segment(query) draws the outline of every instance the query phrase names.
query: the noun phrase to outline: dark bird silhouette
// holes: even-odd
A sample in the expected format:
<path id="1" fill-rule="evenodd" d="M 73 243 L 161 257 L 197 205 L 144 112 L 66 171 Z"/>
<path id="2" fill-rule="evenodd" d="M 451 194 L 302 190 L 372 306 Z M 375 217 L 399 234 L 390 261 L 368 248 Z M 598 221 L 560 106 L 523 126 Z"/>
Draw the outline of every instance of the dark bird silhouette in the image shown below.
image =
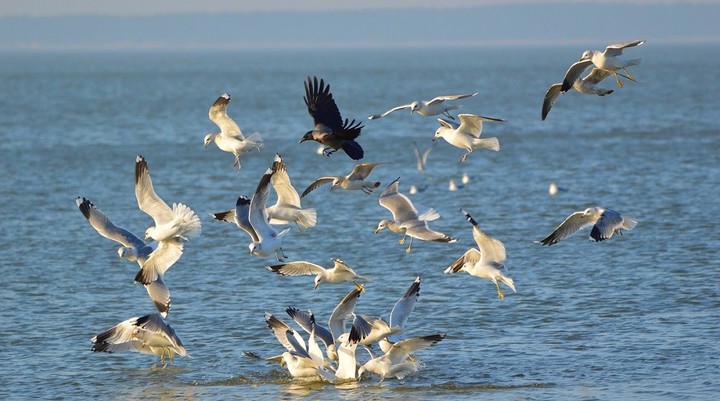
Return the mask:
<path id="1" fill-rule="evenodd" d="M 316 77 L 308 77 L 305 83 L 305 95 L 304 100 L 310 115 L 313 119 L 315 125 L 313 130 L 309 131 L 301 138 L 300 143 L 309 140 L 313 140 L 325 146 L 323 154 L 327 156 L 341 149 L 351 158 L 355 160 L 363 159 L 364 154 L 363 149 L 355 140 L 360 134 L 363 127 L 359 121 L 347 119 L 343 120 L 330 91 L 330 87 Z"/>

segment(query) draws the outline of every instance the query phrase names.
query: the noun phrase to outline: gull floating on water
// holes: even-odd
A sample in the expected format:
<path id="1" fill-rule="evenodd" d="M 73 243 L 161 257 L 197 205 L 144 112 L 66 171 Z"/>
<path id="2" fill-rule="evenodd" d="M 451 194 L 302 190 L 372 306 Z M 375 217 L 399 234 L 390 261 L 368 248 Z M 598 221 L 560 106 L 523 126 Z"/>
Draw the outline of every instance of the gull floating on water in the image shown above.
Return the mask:
<path id="1" fill-rule="evenodd" d="M 179 203 L 173 203 L 172 209 L 158 196 L 154 190 L 147 162 L 142 156 L 138 155 L 136 159 L 135 178 L 135 192 L 139 208 L 144 212 L 152 217 L 155 225 L 146 230 L 145 239 L 152 238 L 159 243 L 156 251 L 169 256 L 164 260 L 179 258 L 183 251 L 182 241 L 187 241 L 190 237 L 201 235 L 201 222 L 197 215 L 186 205 Z M 158 280 L 170 266 L 160 258 L 154 259 L 150 258 L 142 266 L 135 278 L 137 282 L 148 284 Z"/>
<path id="2" fill-rule="evenodd" d="M 338 284 L 345 282 L 352 282 L 356 280 L 366 280 L 365 278 L 356 274 L 354 270 L 345 264 L 341 259 L 333 258 L 334 267 L 327 269 L 313 263 L 305 261 L 290 262 L 276 265 L 268 266 L 268 269 L 281 275 L 293 276 L 306 275 L 315 275 L 314 286 L 315 290 L 321 283 Z"/>
<path id="3" fill-rule="evenodd" d="M 211 143 L 215 143 L 219 149 L 233 154 L 235 159 L 233 167 L 237 166 L 239 171 L 241 167 L 239 157 L 255 149 L 259 150 L 263 145 L 263 141 L 259 133 L 255 132 L 246 139 L 236 122 L 227 115 L 227 107 L 231 99 L 229 93 L 223 93 L 214 103 L 209 110 L 209 119 L 215 123 L 220 129 L 220 133 L 210 133 L 205 136 L 204 143 L 205 149 Z"/>
<path id="4" fill-rule="evenodd" d="M 304 100 L 314 124 L 313 130 L 309 131 L 301 138 L 300 143 L 309 140 L 313 140 L 320 143 L 326 147 L 323 152 L 327 156 L 342 148 L 350 158 L 356 160 L 362 159 L 364 153 L 362 147 L 355 140 L 360 134 L 363 127 L 360 122 L 353 121 L 343 120 L 331 93 L 329 85 L 325 85 L 322 79 L 318 82 L 317 77 L 312 78 L 308 77 L 305 83 L 305 95 Z"/>
<path id="5" fill-rule="evenodd" d="M 442 114 L 452 119 L 454 118 L 449 113 L 450 110 L 455 110 L 460 108 L 460 105 L 454 105 L 446 104 L 445 102 L 471 97 L 477 95 L 478 92 L 464 94 L 439 96 L 427 101 L 415 101 L 411 103 L 392 108 L 380 114 L 368 116 L 370 120 L 377 119 L 384 117 L 393 112 L 404 109 L 409 109 L 411 114 L 416 113 L 423 116 L 433 116 Z"/>
<path id="6" fill-rule="evenodd" d="M 568 190 L 565 188 L 559 187 L 555 182 L 551 182 L 548 187 L 548 191 L 549 195 L 553 196 L 555 195 L 559 192 L 564 192 Z"/>
<path id="7" fill-rule="evenodd" d="M 581 94 L 592 94 L 600 96 L 604 96 L 613 93 L 613 90 L 597 87 L 597 84 L 612 74 L 609 70 L 594 68 L 588 75 L 581 79 L 578 74 L 577 79 L 571 87 Z M 545 120 L 552 107 L 559 97 L 563 92 L 561 91 L 562 83 L 555 83 L 549 87 L 545 95 L 542 107 L 541 117 L 543 121 Z"/>
<path id="8" fill-rule="evenodd" d="M 412 355 L 442 340 L 446 336 L 443 334 L 436 334 L 427 336 L 407 339 L 398 342 L 392 345 L 390 349 L 381 355 L 376 355 L 372 353 L 370 349 L 366 348 L 370 354 L 371 359 L 358 369 L 358 377 L 361 377 L 364 372 L 370 372 L 380 376 L 382 381 L 388 377 L 395 377 L 401 380 L 408 375 L 418 372 L 420 364 L 419 360 Z"/>
<path id="9" fill-rule="evenodd" d="M 163 317 L 167 317 L 170 309 L 170 293 L 162 279 L 162 274 L 178 260 L 182 254 L 182 243 L 179 243 L 179 247 L 171 246 L 165 246 L 159 247 L 157 241 L 149 245 L 131 232 L 114 224 L 108 217 L 86 198 L 78 197 L 76 203 L 79 209 L 94 229 L 102 236 L 122 244 L 118 250 L 119 258 L 137 262 L 141 268 L 147 263 L 160 273 L 154 281 L 144 284 L 149 296 Z"/>
<path id="10" fill-rule="evenodd" d="M 569 68 L 562 83 L 561 92 L 566 92 L 574 85 L 586 68 L 592 65 L 599 69 L 607 71 L 615 76 L 618 86 L 623 87 L 617 71 L 621 69 L 625 72 L 627 78 L 635 82 L 635 78 L 627 71 L 627 67 L 640 64 L 641 59 L 623 60 L 619 58 L 625 48 L 633 47 L 641 45 L 646 42 L 643 40 L 636 40 L 607 46 L 603 52 L 596 50 L 586 50 L 582 55 L 580 59 Z"/>
<path id="11" fill-rule="evenodd" d="M 432 141 L 443 138 L 452 145 L 467 151 L 459 160 L 462 164 L 470 154 L 475 149 L 488 149 L 494 151 L 499 151 L 499 142 L 496 137 L 486 138 L 480 138 L 483 127 L 483 121 L 504 122 L 507 120 L 470 114 L 459 114 L 460 124 L 439 118 L 440 127 L 436 131 Z"/>
<path id="12" fill-rule="evenodd" d="M 90 340 L 94 344 L 91 351 L 114 353 L 129 351 L 158 355 L 163 368 L 173 361 L 174 355 L 187 356 L 186 350 L 172 328 L 164 322 L 161 316 L 157 314 L 153 314 L 144 316 L 131 318 L 95 336 Z M 164 361 L 169 357 L 169 362 Z"/>
<path id="13" fill-rule="evenodd" d="M 516 292 L 513 279 L 504 275 L 500 270 L 503 269 L 506 258 L 506 253 L 504 244 L 500 241 L 481 231 L 476 221 L 465 211 L 461 210 L 465 217 L 473 226 L 473 237 L 479 249 L 472 248 L 467 251 L 447 268 L 444 273 L 449 274 L 464 271 L 474 276 L 492 281 L 496 286 L 499 298 L 504 300 L 504 295 L 499 286 L 500 281 Z"/>
<path id="14" fill-rule="evenodd" d="M 381 182 L 375 181 L 366 181 L 367 178 L 377 166 L 385 164 L 381 162 L 375 163 L 360 163 L 355 166 L 349 175 L 345 176 L 325 176 L 317 179 L 305 189 L 300 197 L 302 198 L 315 189 L 320 186 L 328 183 L 332 183 L 330 190 L 340 189 L 351 190 L 361 190 L 366 194 L 372 193 L 373 189 L 379 186 Z"/>
<path id="15" fill-rule="evenodd" d="M 407 254 L 411 252 L 413 238 L 429 241 L 449 243 L 456 242 L 456 239 L 439 232 L 430 229 L 427 222 L 437 219 L 440 215 L 433 209 L 427 209 L 420 212 L 408 197 L 398 191 L 399 182 L 399 177 L 391 183 L 380 196 L 379 201 L 380 205 L 389 210 L 393 214 L 393 219 L 384 219 L 380 221 L 375 231 L 376 234 L 386 227 L 393 232 L 404 235 L 399 244 L 404 244 L 407 236 L 410 236 L 410 244 L 406 250 Z"/>
<path id="16" fill-rule="evenodd" d="M 607 240 L 615 234 L 622 235 L 622 230 L 631 230 L 636 226 L 637 221 L 628 217 L 624 217 L 616 211 L 599 207 L 593 207 L 580 211 L 576 211 L 569 216 L 549 235 L 538 242 L 544 245 L 553 245 L 564 239 L 573 235 L 580 230 L 589 226 L 593 226 L 589 237 L 596 242 Z"/>

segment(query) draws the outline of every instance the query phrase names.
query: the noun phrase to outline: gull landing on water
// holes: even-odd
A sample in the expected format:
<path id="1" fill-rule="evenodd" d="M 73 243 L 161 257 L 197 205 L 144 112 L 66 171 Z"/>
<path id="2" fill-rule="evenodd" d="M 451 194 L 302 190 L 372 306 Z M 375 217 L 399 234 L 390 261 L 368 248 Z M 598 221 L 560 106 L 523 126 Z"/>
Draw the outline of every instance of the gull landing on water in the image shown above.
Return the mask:
<path id="1" fill-rule="evenodd" d="M 569 216 L 549 235 L 543 239 L 535 242 L 550 246 L 573 235 L 580 230 L 593 225 L 589 238 L 596 242 L 607 240 L 615 234 L 622 235 L 622 230 L 631 230 L 637 225 L 637 221 L 628 217 L 624 217 L 616 211 L 599 207 L 588 208 L 583 211 L 576 211 Z"/>
<path id="2" fill-rule="evenodd" d="M 263 141 L 257 131 L 246 139 L 236 122 L 227 115 L 227 107 L 231 99 L 229 93 L 223 93 L 214 103 L 209 110 L 209 119 L 215 123 L 220 128 L 221 132 L 207 134 L 204 139 L 204 146 L 206 149 L 208 145 L 214 142 L 221 150 L 234 154 L 235 160 L 232 166 L 241 169 L 239 157 L 255 149 L 259 150 L 263 145 Z"/>
<path id="3" fill-rule="evenodd" d="M 368 117 L 370 120 L 382 118 L 395 111 L 406 109 L 409 109 L 411 114 L 416 113 L 423 116 L 433 116 L 442 114 L 451 119 L 455 119 L 449 113 L 449 111 L 459 109 L 462 105 L 451 105 L 444 103 L 447 101 L 451 101 L 476 96 L 478 92 L 464 94 L 439 96 L 427 101 L 415 101 L 411 103 L 392 108 L 380 114 L 372 115 Z"/>
<path id="4" fill-rule="evenodd" d="M 627 67 L 640 64 L 641 59 L 623 60 L 619 58 L 624 49 L 641 45 L 646 42 L 643 40 L 636 40 L 607 46 L 604 51 L 592 50 L 586 50 L 577 62 L 572 65 L 567 71 L 560 90 L 564 92 L 568 91 L 575 83 L 586 68 L 592 65 L 599 69 L 607 71 L 615 76 L 618 86 L 622 88 L 623 84 L 620 80 L 617 70 L 623 70 L 627 78 L 635 82 L 635 78 L 627 71 Z"/>
<path id="5" fill-rule="evenodd" d="M 437 119 L 441 126 L 434 133 L 433 142 L 439 138 L 443 138 L 449 143 L 454 146 L 467 151 L 467 153 L 460 157 L 459 162 L 463 163 L 474 149 L 488 149 L 494 151 L 499 151 L 499 143 L 498 139 L 494 137 L 488 138 L 480 138 L 483 127 L 483 121 L 504 122 L 507 120 L 470 114 L 459 114 L 460 124 L 440 118 Z"/>

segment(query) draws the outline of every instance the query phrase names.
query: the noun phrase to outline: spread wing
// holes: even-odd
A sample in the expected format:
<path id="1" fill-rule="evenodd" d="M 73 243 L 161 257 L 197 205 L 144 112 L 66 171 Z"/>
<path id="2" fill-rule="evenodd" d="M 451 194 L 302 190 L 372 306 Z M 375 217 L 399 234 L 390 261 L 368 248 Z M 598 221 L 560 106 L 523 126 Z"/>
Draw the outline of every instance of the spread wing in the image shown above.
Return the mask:
<path id="1" fill-rule="evenodd" d="M 604 54 L 606 56 L 618 56 L 622 54 L 623 49 L 630 47 L 638 46 L 646 42 L 643 40 L 634 40 L 636 41 L 623 42 L 625 43 L 612 44 L 606 47 Z"/>
<path id="2" fill-rule="evenodd" d="M 473 265 L 481 260 L 481 254 L 478 250 L 474 248 L 470 248 L 461 256 L 452 263 L 449 267 L 444 270 L 444 273 L 448 274 L 452 273 L 456 273 L 462 270 L 463 265 L 467 263 Z"/>
<path id="3" fill-rule="evenodd" d="M 302 198 L 315 189 L 320 186 L 334 181 L 335 177 L 321 177 L 317 179 L 304 190 L 300 197 Z"/>
<path id="4" fill-rule="evenodd" d="M 162 280 L 160 276 L 158 279 L 149 284 L 144 285 L 149 296 L 160 313 L 163 317 L 167 317 L 169 312 L 171 303 L 170 294 L 169 290 Z"/>
<path id="5" fill-rule="evenodd" d="M 277 205 L 281 205 L 299 207 L 301 206 L 300 197 L 294 187 L 293 187 L 286 169 L 286 165 L 279 154 L 276 154 L 272 169 L 274 172 L 271 179 L 271 183 L 276 192 L 278 197 L 277 201 Z"/>
<path id="6" fill-rule="evenodd" d="M 545 95 L 542 107 L 542 114 L 541 116 L 543 121 L 545 120 L 549 112 L 556 101 L 562 93 L 561 89 L 562 83 L 555 83 L 549 87 Z"/>
<path id="7" fill-rule="evenodd" d="M 160 241 L 158 246 L 150 255 L 136 275 L 135 281 L 147 285 L 157 280 L 173 265 L 179 260 L 183 253 L 183 244 L 179 238 L 173 238 L 166 240 Z"/>
<path id="8" fill-rule="evenodd" d="M 450 100 L 456 100 L 469 97 L 475 96 L 479 93 L 477 92 L 473 92 L 475 93 L 470 93 L 453 95 L 449 95 L 437 96 L 427 103 L 429 104 L 434 104 L 439 103 Z"/>
<path id="9" fill-rule="evenodd" d="M 569 216 L 549 235 L 540 241 L 538 241 L 544 245 L 553 245 L 560 241 L 573 235 L 578 231 L 584 228 L 595 224 L 595 219 L 588 216 L 583 216 L 583 211 L 576 211 Z"/>
<path id="10" fill-rule="evenodd" d="M 103 212 L 96 208 L 94 204 L 89 200 L 82 197 L 77 197 L 76 202 L 79 209 L 91 225 L 102 236 L 120 243 L 126 247 L 133 247 L 139 249 L 146 245 L 144 241 L 132 233 L 122 228 L 117 226 L 110 221 Z"/>
<path id="11" fill-rule="evenodd" d="M 360 163 L 355 166 L 352 171 L 347 177 L 348 180 L 363 180 L 369 176 L 375 167 L 376 167 L 385 163 L 380 162 L 375 163 Z"/>
<path id="12" fill-rule="evenodd" d="M 398 192 L 399 180 L 399 176 L 384 190 L 379 199 L 380 204 L 391 212 L 395 221 L 402 222 L 408 220 L 413 220 L 418 219 L 418 212 L 408 197 Z"/>
<path id="13" fill-rule="evenodd" d="M 259 183 L 250 203 L 249 216 L 249 221 L 252 226 L 259 241 L 255 242 L 261 242 L 263 238 L 267 238 L 276 235 L 277 233 L 273 227 L 269 225 L 266 208 L 267 201 L 269 196 L 269 185 L 274 172 L 272 168 L 268 168 Z"/>
<path id="14" fill-rule="evenodd" d="M 291 276 L 310 275 L 316 275 L 324 271 L 324 268 L 316 264 L 310 262 L 302 261 L 297 261 L 276 265 L 268 266 L 268 269 L 278 274 L 283 275 Z"/>
<path id="15" fill-rule="evenodd" d="M 389 317 L 389 326 L 394 327 L 398 326 L 403 328 L 409 316 L 414 309 L 415 303 L 419 297 L 420 285 L 420 276 L 417 277 L 402 297 L 394 305 Z M 393 342 L 399 339 L 389 338 Z"/>
<path id="16" fill-rule="evenodd" d="M 338 339 L 342 334 L 346 332 L 345 326 L 345 322 L 353 313 L 362 291 L 362 288 L 355 288 L 346 295 L 338 304 L 334 309 L 328 321 L 328 326 L 332 334 L 334 339 Z"/>
<path id="17" fill-rule="evenodd" d="M 311 78 L 309 76 L 305 82 L 305 95 L 304 100 L 309 113 L 313 119 L 315 125 L 325 125 L 334 131 L 342 128 L 343 122 L 341 115 L 330 91 L 329 85 L 325 85 L 324 80 L 316 77 Z"/>
<path id="18" fill-rule="evenodd" d="M 302 336 L 285 323 L 268 312 L 266 312 L 265 317 L 268 327 L 272 330 L 274 335 L 281 344 L 290 352 L 296 351 L 296 349 L 289 340 L 287 333 L 292 331 L 291 335 L 298 344 L 302 344 L 302 348 L 304 349 L 304 340 Z"/>
<path id="19" fill-rule="evenodd" d="M 616 228 L 622 226 L 623 218 L 619 213 L 613 210 L 605 209 L 598 220 L 593 227 L 591 231 L 590 237 L 596 241 L 602 241 L 610 238 L 614 233 Z"/>
<path id="20" fill-rule="evenodd" d="M 135 180 L 135 192 L 139 208 L 144 212 L 151 216 L 155 222 L 155 226 L 158 226 L 173 219 L 173 213 L 171 208 L 155 193 L 152 182 L 150 177 L 149 170 L 147 163 L 143 156 L 139 155 L 136 157 Z"/>
<path id="21" fill-rule="evenodd" d="M 378 119 L 386 116 L 391 113 L 399 110 L 411 108 L 412 104 L 404 104 L 406 105 L 397 106 L 390 109 L 380 114 L 377 114 L 369 116 L 368 118 L 372 120 L 374 119 Z"/>
<path id="22" fill-rule="evenodd" d="M 560 90 L 564 93 L 571 89 L 575 82 L 579 79 L 582 74 L 589 66 L 593 64 L 591 60 L 581 60 L 571 65 L 567 71 L 564 77 L 562 85 Z"/>
<path id="23" fill-rule="evenodd" d="M 236 202 L 236 206 L 234 216 L 234 221 L 236 225 L 248 234 L 253 242 L 260 242 L 260 239 L 255 229 L 251 223 L 249 216 L 250 212 L 251 200 L 244 196 L 240 196 Z"/>
<path id="24" fill-rule="evenodd" d="M 309 334 L 312 332 L 312 321 L 310 313 L 294 308 L 288 307 L 285 312 L 304 330 Z M 331 332 L 326 327 L 318 326 L 316 322 L 314 325 L 314 335 L 322 340 L 326 347 L 328 347 L 335 342 Z"/>
<path id="25" fill-rule="evenodd" d="M 245 138 L 236 122 L 227 115 L 227 107 L 231 99 L 229 93 L 223 93 L 213 104 L 209 110 L 209 119 L 215 123 L 220 128 L 222 137 L 232 137 L 243 141 Z"/>
<path id="26" fill-rule="evenodd" d="M 438 334 L 421 337 L 412 338 L 395 343 L 387 353 L 393 364 L 399 364 L 404 362 L 415 353 L 428 347 L 442 340 L 445 336 L 445 334 Z"/>
<path id="27" fill-rule="evenodd" d="M 481 255 L 481 259 L 484 263 L 498 265 L 502 265 L 506 259 L 506 252 L 504 244 L 502 242 L 480 230 L 476 225 L 473 229 L 473 237 L 479 248 Z"/>

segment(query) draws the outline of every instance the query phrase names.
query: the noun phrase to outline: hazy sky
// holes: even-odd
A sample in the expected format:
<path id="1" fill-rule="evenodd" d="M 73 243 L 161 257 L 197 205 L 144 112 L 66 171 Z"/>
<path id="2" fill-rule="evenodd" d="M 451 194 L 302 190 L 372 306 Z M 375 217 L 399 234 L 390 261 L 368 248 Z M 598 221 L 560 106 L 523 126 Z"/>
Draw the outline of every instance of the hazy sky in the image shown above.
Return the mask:
<path id="1" fill-rule="evenodd" d="M 559 3 L 614 3 L 611 7 L 622 7 L 622 4 L 720 4 L 720 0 L 595 0 L 588 1 L 572 0 L 389 0 L 268 0 L 264 1 L 250 0 L 215 0 L 207 1 L 185 0 L 17 0 L 0 0 L 0 16 L 16 15 L 29 16 L 48 16 L 97 14 L 101 15 L 128 16 L 206 12 L 212 13 L 221 12 L 286 11 L 378 9 L 397 8 L 440 8 L 473 7 L 485 5 Z"/>

